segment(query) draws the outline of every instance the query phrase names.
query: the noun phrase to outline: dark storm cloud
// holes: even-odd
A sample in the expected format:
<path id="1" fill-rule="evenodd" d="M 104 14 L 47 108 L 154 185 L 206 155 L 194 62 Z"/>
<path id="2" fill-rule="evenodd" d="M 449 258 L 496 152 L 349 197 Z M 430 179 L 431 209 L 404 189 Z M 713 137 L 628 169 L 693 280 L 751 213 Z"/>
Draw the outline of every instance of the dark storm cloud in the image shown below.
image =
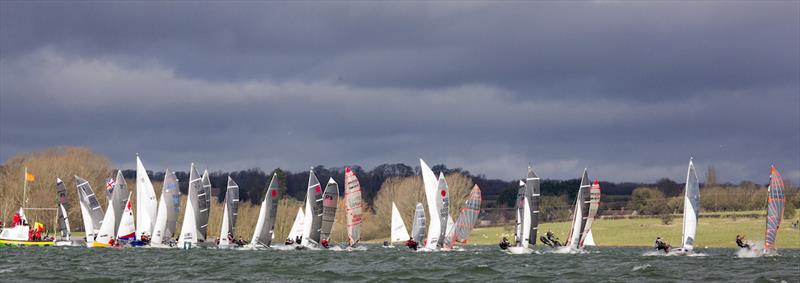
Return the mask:
<path id="1" fill-rule="evenodd" d="M 214 169 L 241 169 L 247 167 L 302 169 L 311 165 L 361 164 L 368 167 L 387 162 L 415 163 L 417 157 L 502 178 L 518 177 L 531 159 L 543 176 L 555 178 L 576 177 L 582 167 L 589 167 L 600 179 L 650 181 L 663 176 L 681 180 L 688 157 L 693 155 L 700 166 L 714 164 L 724 179 L 735 181 L 746 179 L 760 181 L 772 161 L 794 180 L 800 179 L 800 54 L 800 4 L 795 2 L 673 3 L 600 2 L 596 3 L 356 3 L 168 2 L 122 3 L 2 2 L 0 12 L 0 160 L 17 153 L 59 144 L 85 145 L 108 155 L 123 166 L 131 166 L 133 152 L 140 152 L 150 167 L 183 169 L 192 160 Z"/>

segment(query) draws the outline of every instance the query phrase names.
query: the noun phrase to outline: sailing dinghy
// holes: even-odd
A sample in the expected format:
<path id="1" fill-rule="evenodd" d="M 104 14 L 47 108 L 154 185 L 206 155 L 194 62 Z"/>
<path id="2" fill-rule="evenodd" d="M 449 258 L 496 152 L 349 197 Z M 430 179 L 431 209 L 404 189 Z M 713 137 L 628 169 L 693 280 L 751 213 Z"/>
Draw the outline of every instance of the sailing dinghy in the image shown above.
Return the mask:
<path id="1" fill-rule="evenodd" d="M 74 176 L 78 193 L 79 204 L 83 221 L 87 248 L 91 247 L 100 228 L 104 218 L 104 213 L 101 206 L 88 181 L 76 175 Z"/>
<path id="2" fill-rule="evenodd" d="M 333 178 L 330 178 L 323 193 L 323 200 L 322 202 L 323 206 L 322 221 L 320 231 L 320 243 L 323 247 L 327 248 L 330 242 L 330 235 L 334 224 L 338 202 L 339 194 L 338 185 Z"/>
<path id="3" fill-rule="evenodd" d="M 392 202 L 392 213 L 391 224 L 390 243 L 403 242 L 407 241 L 410 238 L 403 220 L 394 202 Z"/>
<path id="4" fill-rule="evenodd" d="M 516 211 L 515 234 L 515 246 L 507 248 L 508 253 L 515 254 L 528 254 L 534 251 L 528 246 L 529 242 L 531 221 L 531 210 L 529 206 L 531 202 L 528 201 L 528 195 L 526 183 L 520 180 L 517 195 L 515 211 Z"/>
<path id="5" fill-rule="evenodd" d="M 320 240 L 320 231 L 322 223 L 323 208 L 322 191 L 319 181 L 315 175 L 313 170 L 310 170 L 305 205 L 304 218 L 303 225 L 302 246 L 307 247 L 317 247 Z"/>
<path id="6" fill-rule="evenodd" d="M 419 241 L 425 237 L 426 229 L 426 223 L 425 212 L 424 207 L 422 203 L 417 203 L 415 208 L 415 212 L 412 218 L 412 226 L 411 233 L 410 237 L 415 241 Z"/>
<path id="7" fill-rule="evenodd" d="M 438 192 L 438 181 L 436 176 L 424 160 L 420 159 L 420 163 L 421 171 L 428 210 L 429 218 L 427 237 L 423 242 L 424 247 L 429 250 L 435 250 L 439 244 L 443 228 L 443 224 L 439 212 L 443 209 Z"/>
<path id="8" fill-rule="evenodd" d="M 591 228 L 586 229 L 590 214 L 590 190 L 591 186 L 589 183 L 588 174 L 588 170 L 584 169 L 579 189 L 576 195 L 576 200 L 572 215 L 572 223 L 565 244 L 572 252 L 583 248 L 582 241 L 585 237 L 585 233 Z"/>
<path id="9" fill-rule="evenodd" d="M 466 243 L 469 235 L 477 220 L 480 210 L 482 198 L 481 196 L 481 192 L 477 184 L 473 186 L 473 187 L 461 210 L 457 219 L 450 233 L 445 239 L 444 246 L 447 249 L 452 249 L 456 242 L 462 243 Z"/>
<path id="10" fill-rule="evenodd" d="M 124 243 L 128 243 L 134 241 L 136 237 L 136 227 L 135 229 L 133 210 L 131 204 L 131 193 L 129 193 L 128 198 L 123 213 L 120 218 L 121 219 L 119 228 L 116 235 L 117 240 L 120 244 Z"/>
<path id="11" fill-rule="evenodd" d="M 67 190 L 65 185 L 61 179 L 57 178 L 56 182 L 57 202 L 58 205 L 57 208 L 58 231 L 59 233 L 55 240 L 55 246 L 72 246 L 73 244 L 70 239 L 71 233 L 69 222 L 68 214 L 69 204 L 67 196 Z"/>
<path id="12" fill-rule="evenodd" d="M 187 249 L 197 245 L 197 243 L 205 240 L 204 236 L 200 234 L 199 224 L 199 214 L 200 200 L 199 195 L 203 189 L 202 178 L 196 169 L 193 162 L 190 167 L 189 185 L 188 188 L 186 206 L 184 210 L 184 216 L 180 236 L 178 242 L 178 246 Z"/>
<path id="13" fill-rule="evenodd" d="M 230 248 L 234 247 L 236 222 L 238 213 L 239 199 L 239 188 L 237 183 L 228 175 L 227 185 L 223 208 L 223 217 L 221 225 L 221 230 L 219 236 L 218 248 Z"/>
<path id="14" fill-rule="evenodd" d="M 153 228 L 155 223 L 157 211 L 157 201 L 154 189 L 146 170 L 140 158 L 137 153 L 136 160 L 137 164 L 136 175 L 136 231 L 137 239 L 141 240 L 143 239 L 152 238 L 153 232 Z"/>
<path id="15" fill-rule="evenodd" d="M 44 227 L 41 223 L 35 222 L 32 228 L 25 215 L 23 207 L 18 212 L 20 219 L 20 223 L 9 228 L 4 228 L 0 233 L 0 246 L 50 246 L 54 245 L 54 242 L 45 240 L 37 239 L 32 236 L 34 234 L 44 232 Z"/>
<path id="16" fill-rule="evenodd" d="M 159 202 L 151 239 L 150 244 L 151 247 L 167 247 L 176 245 L 173 239 L 175 235 L 177 223 L 177 218 L 180 207 L 180 200 L 177 177 L 174 172 L 167 169 L 162 186 L 161 197 Z"/>
<path id="17" fill-rule="evenodd" d="M 344 180 L 345 184 L 345 196 L 344 194 L 346 209 L 346 221 L 348 236 L 348 247 L 355 247 L 360 240 L 360 236 L 363 208 L 362 209 L 361 187 L 357 177 L 353 171 L 348 167 L 346 167 Z"/>
<path id="18" fill-rule="evenodd" d="M 94 242 L 92 243 L 92 247 L 110 247 L 115 245 L 117 234 L 123 214 L 129 200 L 130 194 L 127 188 L 127 185 L 121 170 L 118 170 L 111 195 L 109 199 L 109 203 L 99 230 Z"/>
<path id="19" fill-rule="evenodd" d="M 276 173 L 274 173 L 268 186 L 267 191 L 261 204 L 259 211 L 259 215 L 253 235 L 251 239 L 250 246 L 252 249 L 270 247 L 272 240 L 274 237 L 274 228 L 279 198 L 279 181 Z M 298 225 L 296 217 L 294 225 Z M 293 225 L 292 230 L 296 229 Z"/>
<path id="20" fill-rule="evenodd" d="M 303 208 L 299 208 L 294 221 L 290 230 L 290 232 L 286 240 L 286 244 L 296 244 L 297 240 L 303 235 L 303 222 L 305 218 L 303 211 Z"/>
<path id="21" fill-rule="evenodd" d="M 687 175 L 687 179 L 685 187 L 683 221 L 683 227 L 682 244 L 681 248 L 669 251 L 670 254 L 686 255 L 693 253 L 699 213 L 700 201 L 699 182 L 692 159 L 690 158 Z"/>

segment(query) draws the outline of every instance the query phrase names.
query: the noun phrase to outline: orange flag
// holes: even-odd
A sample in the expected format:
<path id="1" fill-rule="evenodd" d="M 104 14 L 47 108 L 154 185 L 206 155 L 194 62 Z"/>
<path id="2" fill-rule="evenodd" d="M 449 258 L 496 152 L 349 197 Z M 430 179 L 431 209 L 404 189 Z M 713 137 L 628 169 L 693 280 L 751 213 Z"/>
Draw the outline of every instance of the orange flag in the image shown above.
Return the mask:
<path id="1" fill-rule="evenodd" d="M 26 173 L 26 180 L 30 182 L 36 181 L 35 180 L 35 176 L 34 175 L 30 173 Z"/>

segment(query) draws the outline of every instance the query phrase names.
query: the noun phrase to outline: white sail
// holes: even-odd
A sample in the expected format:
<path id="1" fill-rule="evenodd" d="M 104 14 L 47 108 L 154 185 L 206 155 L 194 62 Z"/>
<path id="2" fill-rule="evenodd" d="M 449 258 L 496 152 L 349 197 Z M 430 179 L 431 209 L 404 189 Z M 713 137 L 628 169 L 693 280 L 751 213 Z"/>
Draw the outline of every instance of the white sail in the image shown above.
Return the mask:
<path id="1" fill-rule="evenodd" d="M 524 216 L 522 226 L 522 239 L 523 247 L 528 247 L 530 243 L 532 219 L 531 209 L 530 204 L 531 202 L 528 197 L 527 189 L 526 187 L 526 192 L 523 199 L 523 210 Z M 525 182 L 520 182 L 523 184 Z"/>
<path id="2" fill-rule="evenodd" d="M 92 223 L 91 217 L 89 213 L 89 210 L 83 202 L 79 202 L 83 223 L 84 223 L 85 235 L 87 247 L 91 247 L 94 241 L 96 233 Z"/>
<path id="3" fill-rule="evenodd" d="M 184 247 L 187 243 L 196 244 L 198 241 L 198 237 L 199 233 L 197 220 L 198 214 L 197 202 L 198 200 L 198 188 L 202 190 L 201 177 L 192 162 L 190 172 L 190 180 L 187 195 L 186 207 L 179 239 L 178 242 L 179 247 Z"/>
<path id="4" fill-rule="evenodd" d="M 688 251 L 693 250 L 696 232 L 699 207 L 700 203 L 699 198 L 699 184 L 695 169 L 693 165 L 693 161 L 690 159 L 687 175 L 687 179 L 685 189 L 683 223 L 683 229 L 682 246 L 683 250 Z"/>
<path id="5" fill-rule="evenodd" d="M 166 169 L 161 194 L 155 221 L 150 245 L 156 247 L 161 247 L 166 242 L 171 242 L 174 236 L 180 202 L 177 178 L 173 172 L 168 169 Z"/>
<path id="6" fill-rule="evenodd" d="M 116 234 L 115 227 L 115 206 L 114 202 L 110 201 L 105 213 L 102 223 L 95 239 L 91 246 L 95 247 L 99 247 L 110 246 L 113 242 L 114 238 Z"/>
<path id="7" fill-rule="evenodd" d="M 138 238 L 146 234 L 152 236 L 153 232 L 153 227 L 155 223 L 157 211 L 157 202 L 155 192 L 152 184 L 140 158 L 137 154 L 136 159 L 137 163 L 136 176 L 136 229 L 136 234 Z"/>
<path id="8" fill-rule="evenodd" d="M 453 230 L 455 223 L 451 215 L 448 212 L 447 221 L 446 230 L 444 234 L 445 235 L 451 235 L 451 233 Z"/>
<path id="9" fill-rule="evenodd" d="M 394 202 L 392 202 L 392 210 L 391 227 L 390 242 L 399 242 L 408 240 L 410 237 L 401 215 Z"/>
<path id="10" fill-rule="evenodd" d="M 118 240 L 134 240 L 136 233 L 136 228 L 134 222 L 134 217 L 129 193 L 128 200 L 121 216 L 120 224 L 116 236 Z"/>
<path id="11" fill-rule="evenodd" d="M 219 238 L 219 246 L 227 246 L 231 244 L 227 236 L 231 231 L 229 231 L 230 222 L 230 218 L 227 203 L 225 203 L 223 209 L 223 218 L 221 226 L 221 230 Z"/>
<path id="12" fill-rule="evenodd" d="M 438 181 L 435 175 L 428 165 L 420 158 L 420 164 L 427 204 L 429 216 L 429 221 L 428 225 L 427 238 L 424 246 L 429 249 L 436 249 L 441 233 L 442 224 L 439 216 L 439 212 L 441 208 L 441 204 L 437 200 L 437 191 Z"/>
<path id="13" fill-rule="evenodd" d="M 302 236 L 303 232 L 303 224 L 305 216 L 304 217 L 303 209 L 298 207 L 298 211 L 290 231 L 288 238 L 294 241 L 296 239 L 301 236 Z"/>
<path id="14" fill-rule="evenodd" d="M 302 243 L 303 245 L 311 247 L 319 243 L 320 239 L 323 213 L 322 192 L 321 186 L 313 170 L 310 170 L 305 206 L 304 216 L 305 216 L 303 228 Z"/>
<path id="15" fill-rule="evenodd" d="M 264 202 L 266 202 L 266 198 L 260 207 L 257 221 L 253 236 L 251 238 L 250 247 L 256 247 L 258 243 L 260 234 L 264 227 L 266 221 L 267 213 L 267 206 Z M 225 218 L 223 218 L 223 227 L 225 224 Z M 219 243 L 222 244 L 222 239 Z"/>

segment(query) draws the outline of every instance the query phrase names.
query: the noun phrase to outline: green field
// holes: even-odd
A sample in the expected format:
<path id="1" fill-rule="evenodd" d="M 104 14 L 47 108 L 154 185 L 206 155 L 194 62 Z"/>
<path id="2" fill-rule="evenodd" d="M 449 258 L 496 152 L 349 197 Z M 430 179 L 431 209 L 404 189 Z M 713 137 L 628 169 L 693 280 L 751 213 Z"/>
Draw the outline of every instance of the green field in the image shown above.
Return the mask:
<path id="1" fill-rule="evenodd" d="M 608 220 L 600 219 L 595 220 L 592 230 L 595 242 L 599 246 L 651 246 L 656 237 L 660 236 L 675 247 L 680 245 L 682 229 L 682 218 L 676 217 L 671 225 L 664 225 L 659 218 L 621 219 Z M 719 247 L 730 248 L 735 247 L 734 239 L 737 234 L 744 234 L 749 241 L 764 241 L 765 220 L 753 218 L 726 218 L 700 218 L 695 247 Z M 509 235 L 513 237 L 512 225 L 502 227 L 487 227 L 474 229 L 469 238 L 469 244 L 497 244 L 502 235 Z M 784 220 L 777 239 L 778 248 L 800 248 L 800 229 L 791 229 L 791 220 Z M 559 222 L 557 223 L 544 223 L 540 225 L 539 232 L 543 233 L 550 229 L 563 241 L 566 237 L 570 222 Z"/>

